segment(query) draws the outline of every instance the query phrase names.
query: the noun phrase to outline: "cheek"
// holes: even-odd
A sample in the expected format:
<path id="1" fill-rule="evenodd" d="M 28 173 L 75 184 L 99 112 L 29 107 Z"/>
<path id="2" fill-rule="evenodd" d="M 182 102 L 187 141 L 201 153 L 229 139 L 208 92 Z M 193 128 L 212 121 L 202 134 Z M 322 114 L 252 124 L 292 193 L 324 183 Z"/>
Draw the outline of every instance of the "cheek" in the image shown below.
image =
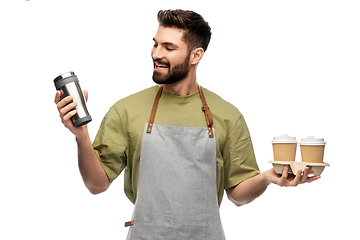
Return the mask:
<path id="1" fill-rule="evenodd" d="M 167 58 L 168 61 L 170 62 L 171 66 L 174 66 L 184 63 L 184 62 L 186 58 L 186 56 L 173 55 L 169 55 Z"/>

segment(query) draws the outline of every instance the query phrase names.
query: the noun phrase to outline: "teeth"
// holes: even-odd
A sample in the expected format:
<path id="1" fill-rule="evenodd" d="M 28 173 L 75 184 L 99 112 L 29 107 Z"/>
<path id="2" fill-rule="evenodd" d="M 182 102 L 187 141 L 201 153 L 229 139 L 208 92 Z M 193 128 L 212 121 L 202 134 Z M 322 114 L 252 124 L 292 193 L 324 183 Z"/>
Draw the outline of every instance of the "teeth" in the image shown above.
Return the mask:
<path id="1" fill-rule="evenodd" d="M 155 65 L 159 68 L 167 68 L 167 65 L 160 64 L 156 62 L 155 61 Z"/>

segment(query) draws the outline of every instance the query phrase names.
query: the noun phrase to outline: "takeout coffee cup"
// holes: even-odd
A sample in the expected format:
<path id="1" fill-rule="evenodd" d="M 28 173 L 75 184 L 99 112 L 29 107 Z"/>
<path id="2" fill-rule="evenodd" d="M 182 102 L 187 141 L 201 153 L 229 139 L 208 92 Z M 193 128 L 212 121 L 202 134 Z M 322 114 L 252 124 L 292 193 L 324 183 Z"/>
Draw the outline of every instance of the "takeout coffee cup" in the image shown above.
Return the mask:
<path id="1" fill-rule="evenodd" d="M 325 143 L 323 138 L 316 138 L 312 136 L 309 136 L 309 137 L 301 139 L 300 146 L 302 161 L 302 162 L 323 163 L 323 162 Z"/>
<path id="2" fill-rule="evenodd" d="M 272 142 L 273 148 L 274 160 L 277 161 L 295 161 L 296 152 L 297 146 L 297 142 L 295 137 L 290 137 L 289 135 L 285 134 L 279 137 L 274 137 Z"/>

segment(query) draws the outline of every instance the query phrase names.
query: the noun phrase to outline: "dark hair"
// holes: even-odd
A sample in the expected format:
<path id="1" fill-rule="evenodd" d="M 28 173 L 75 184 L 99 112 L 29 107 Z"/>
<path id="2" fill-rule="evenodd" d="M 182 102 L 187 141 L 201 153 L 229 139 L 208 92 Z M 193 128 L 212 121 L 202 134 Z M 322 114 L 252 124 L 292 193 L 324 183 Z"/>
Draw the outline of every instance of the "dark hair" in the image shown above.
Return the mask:
<path id="1" fill-rule="evenodd" d="M 178 9 L 176 10 L 160 10 L 157 16 L 160 26 L 169 27 L 175 27 L 181 29 L 185 31 L 184 33 L 183 40 L 188 46 L 189 51 L 190 51 L 198 47 L 202 47 L 206 51 L 211 38 L 211 29 L 208 23 L 204 19 L 201 15 L 192 11 L 182 10 Z"/>

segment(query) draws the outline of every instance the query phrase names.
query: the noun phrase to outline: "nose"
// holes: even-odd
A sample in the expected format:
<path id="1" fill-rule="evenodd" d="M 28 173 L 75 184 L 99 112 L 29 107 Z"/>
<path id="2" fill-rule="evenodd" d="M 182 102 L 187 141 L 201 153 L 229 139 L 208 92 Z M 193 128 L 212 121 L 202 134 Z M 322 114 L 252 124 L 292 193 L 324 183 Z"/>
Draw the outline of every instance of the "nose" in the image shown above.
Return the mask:
<path id="1" fill-rule="evenodd" d="M 151 55 L 154 60 L 165 58 L 164 57 L 160 47 L 156 46 L 153 46 L 153 48 L 151 52 Z"/>

